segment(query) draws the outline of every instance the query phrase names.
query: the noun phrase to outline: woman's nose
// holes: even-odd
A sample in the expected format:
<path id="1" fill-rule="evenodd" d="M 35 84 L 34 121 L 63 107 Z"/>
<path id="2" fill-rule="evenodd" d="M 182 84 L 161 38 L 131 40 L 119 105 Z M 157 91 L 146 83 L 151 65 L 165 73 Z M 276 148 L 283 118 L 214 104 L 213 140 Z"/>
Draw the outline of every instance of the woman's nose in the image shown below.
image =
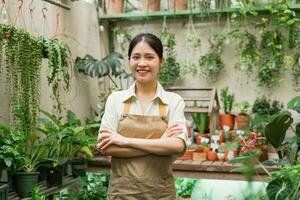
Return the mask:
<path id="1" fill-rule="evenodd" d="M 147 64 L 146 60 L 144 59 L 140 59 L 139 64 L 138 62 L 138 66 L 146 66 Z"/>

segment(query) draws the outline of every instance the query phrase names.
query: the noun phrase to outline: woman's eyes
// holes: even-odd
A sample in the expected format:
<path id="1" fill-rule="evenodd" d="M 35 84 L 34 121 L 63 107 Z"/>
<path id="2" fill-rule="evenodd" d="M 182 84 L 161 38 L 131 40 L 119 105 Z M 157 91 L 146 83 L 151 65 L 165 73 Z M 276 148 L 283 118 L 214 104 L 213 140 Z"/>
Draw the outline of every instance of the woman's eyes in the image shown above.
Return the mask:
<path id="1" fill-rule="evenodd" d="M 140 56 L 133 56 L 132 58 L 133 60 L 137 60 L 141 58 Z M 145 57 L 147 60 L 151 60 L 155 58 L 152 56 L 147 56 Z"/>

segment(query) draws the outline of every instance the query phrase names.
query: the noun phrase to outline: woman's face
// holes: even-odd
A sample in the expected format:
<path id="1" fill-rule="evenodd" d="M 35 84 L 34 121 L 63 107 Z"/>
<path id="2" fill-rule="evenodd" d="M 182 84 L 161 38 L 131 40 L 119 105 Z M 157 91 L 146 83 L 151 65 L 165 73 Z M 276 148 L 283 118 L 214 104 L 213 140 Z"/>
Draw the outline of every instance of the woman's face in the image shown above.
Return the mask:
<path id="1" fill-rule="evenodd" d="M 157 53 L 152 49 L 149 44 L 141 40 L 133 49 L 130 58 L 129 63 L 133 74 L 137 81 L 141 83 L 150 83 L 156 81 L 157 75 L 159 71 L 159 69 L 162 63 L 162 59 L 160 59 Z"/>

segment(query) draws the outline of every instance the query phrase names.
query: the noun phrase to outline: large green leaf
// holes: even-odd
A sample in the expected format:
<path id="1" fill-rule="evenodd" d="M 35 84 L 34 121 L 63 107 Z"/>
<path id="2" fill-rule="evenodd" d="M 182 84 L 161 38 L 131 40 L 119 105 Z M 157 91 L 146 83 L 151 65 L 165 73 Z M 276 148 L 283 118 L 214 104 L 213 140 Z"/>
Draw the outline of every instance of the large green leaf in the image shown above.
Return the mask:
<path id="1" fill-rule="evenodd" d="M 293 121 L 292 117 L 289 114 L 285 113 L 280 113 L 273 117 L 272 118 L 271 122 L 268 123 L 265 128 L 265 134 L 267 141 L 271 144 L 276 148 L 277 148 L 282 145 L 283 142 L 285 138 L 287 129 L 289 128 Z"/>
<path id="2" fill-rule="evenodd" d="M 266 189 L 267 191 L 267 195 L 270 200 L 283 200 L 288 199 L 288 198 L 293 191 L 293 183 L 290 179 L 286 178 L 276 178 L 269 183 Z"/>
<path id="3" fill-rule="evenodd" d="M 288 102 L 288 109 L 291 109 L 297 111 L 299 114 L 300 112 L 300 96 L 298 96 L 294 98 Z"/>
<path id="4" fill-rule="evenodd" d="M 88 76 L 101 78 L 106 76 L 110 74 L 113 76 L 117 77 L 119 74 L 120 69 L 122 65 L 123 56 L 120 53 L 114 52 L 104 58 L 100 60 L 94 59 L 91 55 L 87 55 L 83 58 L 77 57 L 75 63 L 75 68 L 79 71 L 77 72 L 83 73 Z"/>

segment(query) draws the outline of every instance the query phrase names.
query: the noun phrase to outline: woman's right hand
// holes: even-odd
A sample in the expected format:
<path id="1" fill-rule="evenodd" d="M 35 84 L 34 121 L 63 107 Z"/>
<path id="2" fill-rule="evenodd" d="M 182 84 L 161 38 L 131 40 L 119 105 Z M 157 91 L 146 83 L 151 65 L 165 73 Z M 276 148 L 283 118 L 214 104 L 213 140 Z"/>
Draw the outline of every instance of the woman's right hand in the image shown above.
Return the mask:
<path id="1" fill-rule="evenodd" d="M 176 123 L 174 124 L 166 129 L 166 130 L 161 137 L 161 138 L 165 138 L 176 137 L 183 132 L 183 129 L 178 125 L 180 124 Z"/>

